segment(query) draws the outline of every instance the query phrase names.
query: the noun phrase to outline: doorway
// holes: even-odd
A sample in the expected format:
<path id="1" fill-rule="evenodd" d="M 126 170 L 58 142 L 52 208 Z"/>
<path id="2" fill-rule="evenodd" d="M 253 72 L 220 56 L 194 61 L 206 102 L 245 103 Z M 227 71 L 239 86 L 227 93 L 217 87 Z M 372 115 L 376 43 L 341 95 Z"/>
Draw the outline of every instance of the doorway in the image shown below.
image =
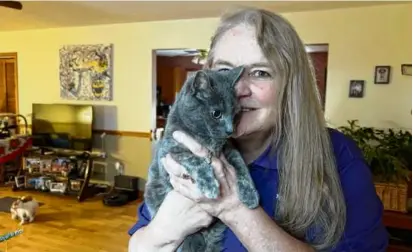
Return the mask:
<path id="1" fill-rule="evenodd" d="M 12 113 L 17 114 L 19 109 L 18 108 L 18 92 L 17 69 L 17 53 L 0 53 L 0 113 Z"/>
<path id="2" fill-rule="evenodd" d="M 317 85 L 321 100 L 322 109 L 325 110 L 327 79 L 328 55 L 328 44 L 309 44 L 305 46 L 306 50 L 310 57 L 314 67 Z"/>
<path id="3" fill-rule="evenodd" d="M 177 95 L 188 76 L 194 72 L 202 69 L 203 65 L 198 63 L 196 60 L 200 52 L 196 49 L 159 49 L 153 51 L 153 82 L 152 86 L 154 95 L 152 98 L 154 102 L 152 112 L 154 116 L 151 118 L 156 119 L 152 122 L 153 128 L 152 140 L 158 140 L 165 125 L 169 110 L 174 102 Z"/>

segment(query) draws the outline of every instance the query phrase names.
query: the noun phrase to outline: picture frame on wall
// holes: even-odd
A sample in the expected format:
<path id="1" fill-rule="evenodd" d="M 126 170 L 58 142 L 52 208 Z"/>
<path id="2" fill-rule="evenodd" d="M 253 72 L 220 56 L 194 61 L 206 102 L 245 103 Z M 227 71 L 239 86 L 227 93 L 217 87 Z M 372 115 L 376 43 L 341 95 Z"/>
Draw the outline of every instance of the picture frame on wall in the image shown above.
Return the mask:
<path id="1" fill-rule="evenodd" d="M 352 80 L 350 81 L 349 90 L 349 97 L 352 98 L 360 98 L 364 97 L 364 87 L 365 81 L 363 80 Z"/>
<path id="2" fill-rule="evenodd" d="M 374 83 L 377 84 L 389 84 L 390 82 L 391 67 L 389 66 L 376 66 L 375 69 Z"/>
<path id="3" fill-rule="evenodd" d="M 401 71 L 402 75 L 412 76 L 412 64 L 402 64 L 401 67 Z"/>

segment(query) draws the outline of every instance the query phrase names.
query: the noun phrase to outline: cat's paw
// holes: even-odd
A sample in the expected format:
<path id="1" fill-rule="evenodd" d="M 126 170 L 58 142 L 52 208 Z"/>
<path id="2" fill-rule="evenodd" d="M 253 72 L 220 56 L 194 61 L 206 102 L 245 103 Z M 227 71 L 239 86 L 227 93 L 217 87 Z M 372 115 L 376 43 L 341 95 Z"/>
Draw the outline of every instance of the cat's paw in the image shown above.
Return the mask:
<path id="1" fill-rule="evenodd" d="M 219 184 L 218 180 L 213 177 L 214 178 L 204 179 L 198 181 L 198 188 L 202 194 L 206 197 L 210 199 L 216 199 L 218 198 L 220 193 Z"/>
<path id="2" fill-rule="evenodd" d="M 250 209 L 253 209 L 259 206 L 259 195 L 257 191 L 252 185 L 248 184 L 239 184 L 238 187 L 240 201 Z"/>

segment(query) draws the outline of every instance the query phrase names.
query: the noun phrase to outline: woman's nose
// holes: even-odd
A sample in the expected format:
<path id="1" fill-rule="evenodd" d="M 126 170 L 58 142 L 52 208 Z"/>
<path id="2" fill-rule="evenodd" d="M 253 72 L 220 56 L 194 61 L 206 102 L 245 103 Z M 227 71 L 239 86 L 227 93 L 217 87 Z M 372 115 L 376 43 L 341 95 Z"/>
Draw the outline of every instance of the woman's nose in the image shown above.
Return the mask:
<path id="1" fill-rule="evenodd" d="M 251 91 L 249 82 L 248 82 L 247 78 L 243 77 L 238 81 L 238 82 L 235 87 L 236 92 L 236 96 L 239 98 L 249 96 L 251 95 Z"/>

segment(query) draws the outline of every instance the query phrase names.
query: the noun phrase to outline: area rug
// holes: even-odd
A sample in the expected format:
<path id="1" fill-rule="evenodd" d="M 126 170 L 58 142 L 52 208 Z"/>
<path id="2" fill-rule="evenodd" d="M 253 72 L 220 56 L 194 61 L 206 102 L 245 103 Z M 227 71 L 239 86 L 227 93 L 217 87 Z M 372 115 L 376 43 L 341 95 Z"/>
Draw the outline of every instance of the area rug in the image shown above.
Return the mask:
<path id="1" fill-rule="evenodd" d="M 0 212 L 3 212 L 10 213 L 10 208 L 13 202 L 17 200 L 19 198 L 13 197 L 2 197 L 4 198 L 0 198 Z M 41 206 L 45 204 L 39 201 L 39 206 Z"/>

